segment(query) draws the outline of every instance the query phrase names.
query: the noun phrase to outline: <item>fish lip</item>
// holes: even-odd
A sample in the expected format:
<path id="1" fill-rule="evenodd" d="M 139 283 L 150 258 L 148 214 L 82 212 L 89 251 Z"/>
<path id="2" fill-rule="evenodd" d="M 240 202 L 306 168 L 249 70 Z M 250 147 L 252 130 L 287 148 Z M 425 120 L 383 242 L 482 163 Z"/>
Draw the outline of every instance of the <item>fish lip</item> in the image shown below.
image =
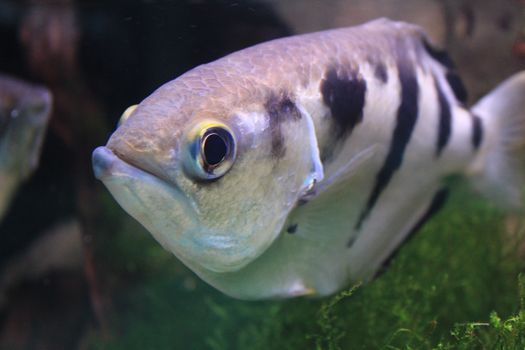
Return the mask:
<path id="1" fill-rule="evenodd" d="M 95 149 L 92 155 L 92 163 L 95 177 L 101 181 L 105 178 L 111 175 L 112 170 L 115 164 L 120 160 L 108 147 L 100 146 Z"/>
<path id="2" fill-rule="evenodd" d="M 132 164 L 121 158 L 109 148 L 105 146 L 99 146 L 93 151 L 92 158 L 92 163 L 95 177 L 99 180 L 103 181 L 116 176 L 129 176 L 130 172 L 135 172 L 138 174 L 146 174 L 166 183 L 169 186 L 178 189 L 176 185 L 171 183 L 168 184 L 165 180 L 154 174 Z"/>
<path id="3" fill-rule="evenodd" d="M 180 195 L 182 195 L 188 199 L 176 184 L 161 177 L 153 173 L 138 167 L 120 157 L 108 147 L 104 146 L 99 146 L 93 151 L 92 158 L 92 165 L 95 178 L 103 182 L 104 184 L 118 178 L 153 178 L 161 184 Z M 195 211 L 195 205 L 191 202 L 193 208 Z"/>

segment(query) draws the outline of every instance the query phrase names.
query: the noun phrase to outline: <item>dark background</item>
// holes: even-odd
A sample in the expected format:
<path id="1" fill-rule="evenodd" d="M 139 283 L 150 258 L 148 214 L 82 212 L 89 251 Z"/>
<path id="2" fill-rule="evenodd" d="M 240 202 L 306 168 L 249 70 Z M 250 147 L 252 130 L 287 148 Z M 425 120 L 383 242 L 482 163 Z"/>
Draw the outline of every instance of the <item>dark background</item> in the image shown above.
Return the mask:
<path id="1" fill-rule="evenodd" d="M 8 302 L 0 307 L 0 349 L 67 349 L 85 346 L 87 337 L 94 333 L 110 338 L 119 338 L 110 324 L 114 314 L 129 306 L 119 302 L 119 294 L 142 278 L 144 256 L 128 259 L 125 264 L 114 256 L 119 233 L 126 230 L 135 231 L 152 241 L 137 224 L 127 217 L 91 174 L 90 153 L 97 146 L 104 144 L 125 108 L 140 101 L 163 83 L 198 65 L 259 42 L 296 33 L 357 24 L 376 17 L 384 16 L 416 22 L 424 27 L 438 44 L 447 48 L 455 60 L 470 92 L 471 103 L 508 75 L 525 68 L 525 12 L 523 1 L 419 1 L 415 0 L 395 1 L 215 1 L 157 1 L 153 0 L 91 1 L 58 0 L 54 1 L 0 1 L 0 71 L 49 87 L 55 96 L 54 110 L 42 154 L 40 166 L 30 180 L 20 189 L 0 227 L 0 272 L 8 267 L 8 262 L 23 256 L 29 247 L 62 222 L 73 219 L 78 229 L 82 252 L 77 268 L 57 268 L 34 275 L 27 271 L 18 284 L 5 287 Z M 196 282 L 175 259 L 163 258 L 160 264 L 176 265 L 185 286 L 191 290 Z M 136 255 L 145 255 L 139 248 Z M 65 254 L 58 249 L 53 254 Z"/>

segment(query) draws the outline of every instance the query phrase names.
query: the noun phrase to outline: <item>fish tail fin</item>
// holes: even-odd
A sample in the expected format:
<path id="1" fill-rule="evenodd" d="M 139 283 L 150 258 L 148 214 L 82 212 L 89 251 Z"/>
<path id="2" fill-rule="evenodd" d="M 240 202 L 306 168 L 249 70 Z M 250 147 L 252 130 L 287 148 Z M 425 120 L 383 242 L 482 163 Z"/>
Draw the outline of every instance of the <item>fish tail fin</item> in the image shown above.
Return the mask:
<path id="1" fill-rule="evenodd" d="M 479 147 L 477 156 L 470 167 L 469 172 L 476 188 L 482 193 L 506 209 L 520 209 L 522 205 L 523 191 L 525 187 L 525 70 L 512 76 L 503 82 L 474 105 L 471 110 L 474 120 L 474 124 L 479 121 L 478 130 L 474 126 L 473 144 Z"/>

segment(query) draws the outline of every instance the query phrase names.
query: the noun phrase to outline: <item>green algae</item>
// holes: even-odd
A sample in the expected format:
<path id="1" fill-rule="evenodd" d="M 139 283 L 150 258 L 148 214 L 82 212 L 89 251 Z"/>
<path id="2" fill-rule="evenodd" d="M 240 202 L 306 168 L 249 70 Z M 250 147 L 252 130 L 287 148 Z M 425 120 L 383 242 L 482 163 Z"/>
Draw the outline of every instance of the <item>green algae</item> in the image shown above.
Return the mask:
<path id="1" fill-rule="evenodd" d="M 134 224 L 127 224 L 112 240 L 108 262 L 118 282 L 112 294 L 116 309 L 112 317 L 113 337 L 108 341 L 93 336 L 91 346 L 95 349 L 325 349 L 506 349 L 525 348 L 525 313 L 524 308 L 525 278 L 517 278 L 524 264 L 513 251 L 519 246 L 505 230 L 504 221 L 505 215 L 483 200 L 456 186 L 447 206 L 401 249 L 386 272 L 368 284 L 358 284 L 329 298 L 320 299 L 304 298 L 281 301 L 246 302 L 232 299 L 221 294 L 199 280 Z"/>

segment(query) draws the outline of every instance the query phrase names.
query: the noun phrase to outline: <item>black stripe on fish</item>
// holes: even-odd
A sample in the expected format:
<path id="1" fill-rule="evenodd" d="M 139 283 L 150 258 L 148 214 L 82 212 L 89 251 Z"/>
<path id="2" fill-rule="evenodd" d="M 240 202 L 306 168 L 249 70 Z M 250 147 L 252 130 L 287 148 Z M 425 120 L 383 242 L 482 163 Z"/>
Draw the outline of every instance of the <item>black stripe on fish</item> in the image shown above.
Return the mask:
<path id="1" fill-rule="evenodd" d="M 350 135 L 356 125 L 362 121 L 363 117 L 363 111 L 367 86 L 365 81 L 356 70 L 341 70 L 339 73 L 335 68 L 331 68 L 326 73 L 324 78 L 321 83 L 320 88 L 324 104 L 330 109 L 336 130 L 336 138 L 339 139 Z"/>
<path id="2" fill-rule="evenodd" d="M 435 87 L 436 91 L 439 105 L 439 122 L 437 143 L 436 150 L 436 157 L 440 156 L 444 148 L 447 144 L 450 138 L 452 125 L 451 120 L 451 112 L 450 105 L 437 80 L 434 77 Z"/>
<path id="3" fill-rule="evenodd" d="M 297 120 L 301 119 L 301 113 L 295 104 L 289 96 L 285 94 L 277 95 L 271 94 L 265 104 L 265 108 L 269 116 L 269 123 L 272 140 L 272 157 L 281 158 L 285 155 L 285 149 L 284 138 L 281 127 L 283 122 Z"/>
<path id="4" fill-rule="evenodd" d="M 403 241 L 390 255 L 382 264 L 376 273 L 375 277 L 377 277 L 387 270 L 393 260 L 398 253 L 401 247 L 407 243 L 432 217 L 442 209 L 448 199 L 449 191 L 447 188 L 442 188 L 436 192 L 427 210 L 423 215 L 410 230 Z"/>
<path id="5" fill-rule="evenodd" d="M 446 77 L 447 80 L 456 97 L 460 102 L 465 103 L 468 98 L 468 94 L 466 89 L 460 77 L 456 72 L 456 66 L 446 51 L 437 48 L 430 44 L 427 40 L 423 40 L 423 45 L 427 53 L 433 58 L 447 68 Z"/>
<path id="6" fill-rule="evenodd" d="M 382 62 L 377 62 L 375 65 L 374 74 L 377 79 L 384 83 L 386 83 L 388 80 L 388 73 L 385 64 Z"/>
<path id="7" fill-rule="evenodd" d="M 440 63 L 445 67 L 450 70 L 454 70 L 457 68 L 456 67 L 453 61 L 445 50 L 440 49 L 434 46 L 426 40 L 423 40 L 423 45 L 427 53 L 434 59 Z"/>
<path id="8" fill-rule="evenodd" d="M 459 101 L 463 103 L 466 103 L 468 98 L 468 94 L 466 89 L 461 79 L 457 73 L 453 71 L 450 71 L 446 73 L 446 78 L 454 94 Z"/>
<path id="9" fill-rule="evenodd" d="M 473 114 L 471 115 L 472 119 L 472 137 L 471 139 L 474 150 L 478 149 L 482 141 L 483 135 L 483 127 L 481 118 L 478 116 Z"/>
<path id="10" fill-rule="evenodd" d="M 363 222 L 368 216 L 375 205 L 380 195 L 388 185 L 393 175 L 400 167 L 402 163 L 405 150 L 409 142 L 417 120 L 418 112 L 418 104 L 419 88 L 414 69 L 411 62 L 401 56 L 398 60 L 398 71 L 401 88 L 401 102 L 397 112 L 397 122 L 394 131 L 389 151 L 384 164 L 376 176 L 375 184 L 366 204 L 356 224 L 355 228 L 359 231 Z"/>

